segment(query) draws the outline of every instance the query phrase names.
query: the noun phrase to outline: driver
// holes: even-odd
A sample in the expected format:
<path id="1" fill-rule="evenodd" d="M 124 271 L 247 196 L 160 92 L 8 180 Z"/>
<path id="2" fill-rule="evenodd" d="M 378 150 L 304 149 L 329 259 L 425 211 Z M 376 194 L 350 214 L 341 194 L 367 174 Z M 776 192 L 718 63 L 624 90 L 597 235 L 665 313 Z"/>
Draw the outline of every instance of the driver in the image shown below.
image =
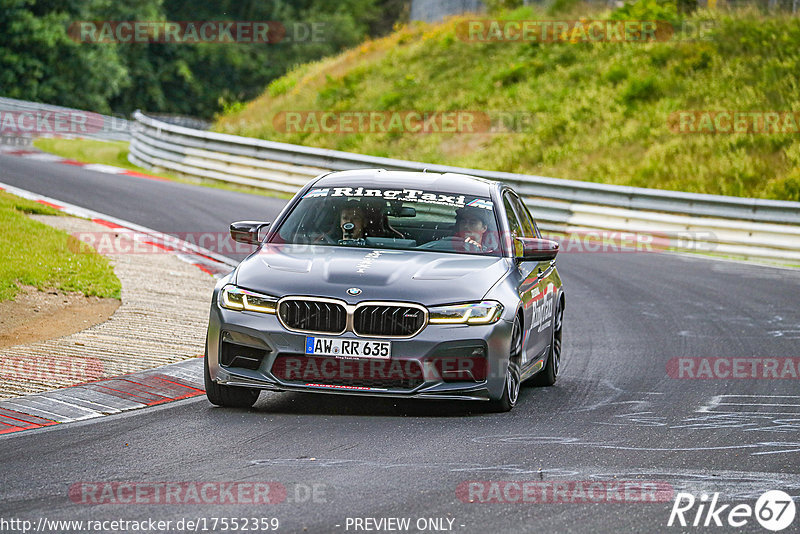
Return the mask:
<path id="1" fill-rule="evenodd" d="M 365 207 L 357 202 L 350 202 L 333 208 L 331 216 L 328 220 L 330 225 L 329 230 L 318 233 L 315 238 L 312 238 L 312 243 L 318 243 L 325 242 L 329 244 L 354 244 L 361 243 L 368 234 L 367 227 L 368 219 Z"/>
<path id="2" fill-rule="evenodd" d="M 367 237 L 386 237 L 386 217 L 380 204 L 355 201 L 350 201 L 333 208 L 332 212 L 327 224 L 331 225 L 329 230 L 320 233 L 312 242 L 317 243 L 325 241 L 329 244 L 364 245 Z M 395 237 L 404 238 L 402 234 L 389 227 Z"/>
<path id="3" fill-rule="evenodd" d="M 362 239 L 365 237 L 365 230 L 366 216 L 363 207 L 359 204 L 350 202 L 341 208 L 339 220 L 339 229 L 342 234 L 342 240 Z"/>

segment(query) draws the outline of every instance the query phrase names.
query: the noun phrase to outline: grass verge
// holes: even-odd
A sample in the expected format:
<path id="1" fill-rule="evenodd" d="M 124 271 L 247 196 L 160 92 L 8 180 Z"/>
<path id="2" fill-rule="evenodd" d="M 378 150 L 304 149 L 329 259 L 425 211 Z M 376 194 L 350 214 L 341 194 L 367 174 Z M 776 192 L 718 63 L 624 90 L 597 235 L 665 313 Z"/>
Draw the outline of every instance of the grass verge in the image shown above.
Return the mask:
<path id="1" fill-rule="evenodd" d="M 56 288 L 63 291 L 78 292 L 91 296 L 121 298 L 121 285 L 107 259 L 94 252 L 77 254 L 71 251 L 69 245 L 71 237 L 66 233 L 29 218 L 26 214 L 62 215 L 58 210 L 0 191 L 0 273 L 0 301 L 13 300 L 22 285 L 34 286 L 41 290 Z"/>
<path id="2" fill-rule="evenodd" d="M 104 141 L 88 139 L 39 138 L 34 140 L 33 146 L 40 150 L 66 158 L 86 163 L 94 163 L 114 166 L 134 171 L 161 176 L 128 162 L 129 143 L 122 141 Z"/>

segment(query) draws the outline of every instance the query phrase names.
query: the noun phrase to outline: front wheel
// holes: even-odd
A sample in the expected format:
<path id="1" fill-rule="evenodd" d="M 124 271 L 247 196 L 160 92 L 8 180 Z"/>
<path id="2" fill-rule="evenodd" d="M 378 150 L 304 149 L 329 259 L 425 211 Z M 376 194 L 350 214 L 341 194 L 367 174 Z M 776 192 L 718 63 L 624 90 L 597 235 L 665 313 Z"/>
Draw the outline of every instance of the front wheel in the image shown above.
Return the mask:
<path id="1" fill-rule="evenodd" d="M 552 386 L 556 381 L 560 367 L 562 351 L 563 321 L 563 310 L 558 299 L 553 317 L 553 327 L 550 347 L 545 368 L 532 378 L 531 384 L 535 386 Z"/>
<path id="2" fill-rule="evenodd" d="M 218 384 L 211 379 L 208 363 L 207 350 L 204 360 L 204 381 L 207 398 L 212 404 L 223 407 L 242 408 L 248 408 L 253 406 L 259 397 L 260 390 L 253 388 L 229 386 Z"/>
<path id="3" fill-rule="evenodd" d="M 493 412 L 508 412 L 516 405 L 519 394 L 521 381 L 520 368 L 520 363 L 522 351 L 522 329 L 519 317 L 517 317 L 512 328 L 511 344 L 511 348 L 509 356 L 509 362 L 506 371 L 502 396 L 498 399 L 494 399 L 490 400 L 489 409 Z"/>

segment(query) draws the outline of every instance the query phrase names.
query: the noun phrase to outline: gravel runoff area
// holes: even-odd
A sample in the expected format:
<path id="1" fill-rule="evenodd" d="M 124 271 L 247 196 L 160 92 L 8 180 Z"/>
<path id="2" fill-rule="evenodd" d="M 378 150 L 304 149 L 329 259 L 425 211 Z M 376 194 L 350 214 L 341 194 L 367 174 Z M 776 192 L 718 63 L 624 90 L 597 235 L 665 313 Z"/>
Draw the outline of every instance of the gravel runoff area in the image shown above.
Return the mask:
<path id="1" fill-rule="evenodd" d="M 122 286 L 122 304 L 107 321 L 73 334 L 45 341 L 0 348 L 0 400 L 74 385 L 160 366 L 202 356 L 211 293 L 215 283 L 214 278 L 196 266 L 182 260 L 175 253 L 120 253 L 107 255 Z M 117 231 L 87 220 L 72 217 L 31 216 L 37 220 L 68 232 L 111 232 L 112 237 Z M 123 245 L 118 250 L 125 250 L 124 242 L 133 239 L 122 231 L 117 237 Z"/>

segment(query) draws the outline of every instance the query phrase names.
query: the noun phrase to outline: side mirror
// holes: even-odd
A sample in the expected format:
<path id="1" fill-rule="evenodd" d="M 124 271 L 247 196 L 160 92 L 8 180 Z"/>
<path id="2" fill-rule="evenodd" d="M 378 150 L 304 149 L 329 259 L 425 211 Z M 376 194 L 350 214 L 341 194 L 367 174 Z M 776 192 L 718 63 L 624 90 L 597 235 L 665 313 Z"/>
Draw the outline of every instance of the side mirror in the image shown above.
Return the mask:
<path id="1" fill-rule="evenodd" d="M 230 224 L 230 234 L 232 239 L 237 242 L 254 245 L 261 245 L 261 240 L 259 237 L 259 231 L 270 224 L 270 222 L 248 221 L 239 221 Z"/>
<path id="2" fill-rule="evenodd" d="M 559 245 L 557 242 L 545 239 L 518 237 L 515 240 L 515 258 L 524 261 L 549 261 L 555 259 L 559 249 Z"/>

